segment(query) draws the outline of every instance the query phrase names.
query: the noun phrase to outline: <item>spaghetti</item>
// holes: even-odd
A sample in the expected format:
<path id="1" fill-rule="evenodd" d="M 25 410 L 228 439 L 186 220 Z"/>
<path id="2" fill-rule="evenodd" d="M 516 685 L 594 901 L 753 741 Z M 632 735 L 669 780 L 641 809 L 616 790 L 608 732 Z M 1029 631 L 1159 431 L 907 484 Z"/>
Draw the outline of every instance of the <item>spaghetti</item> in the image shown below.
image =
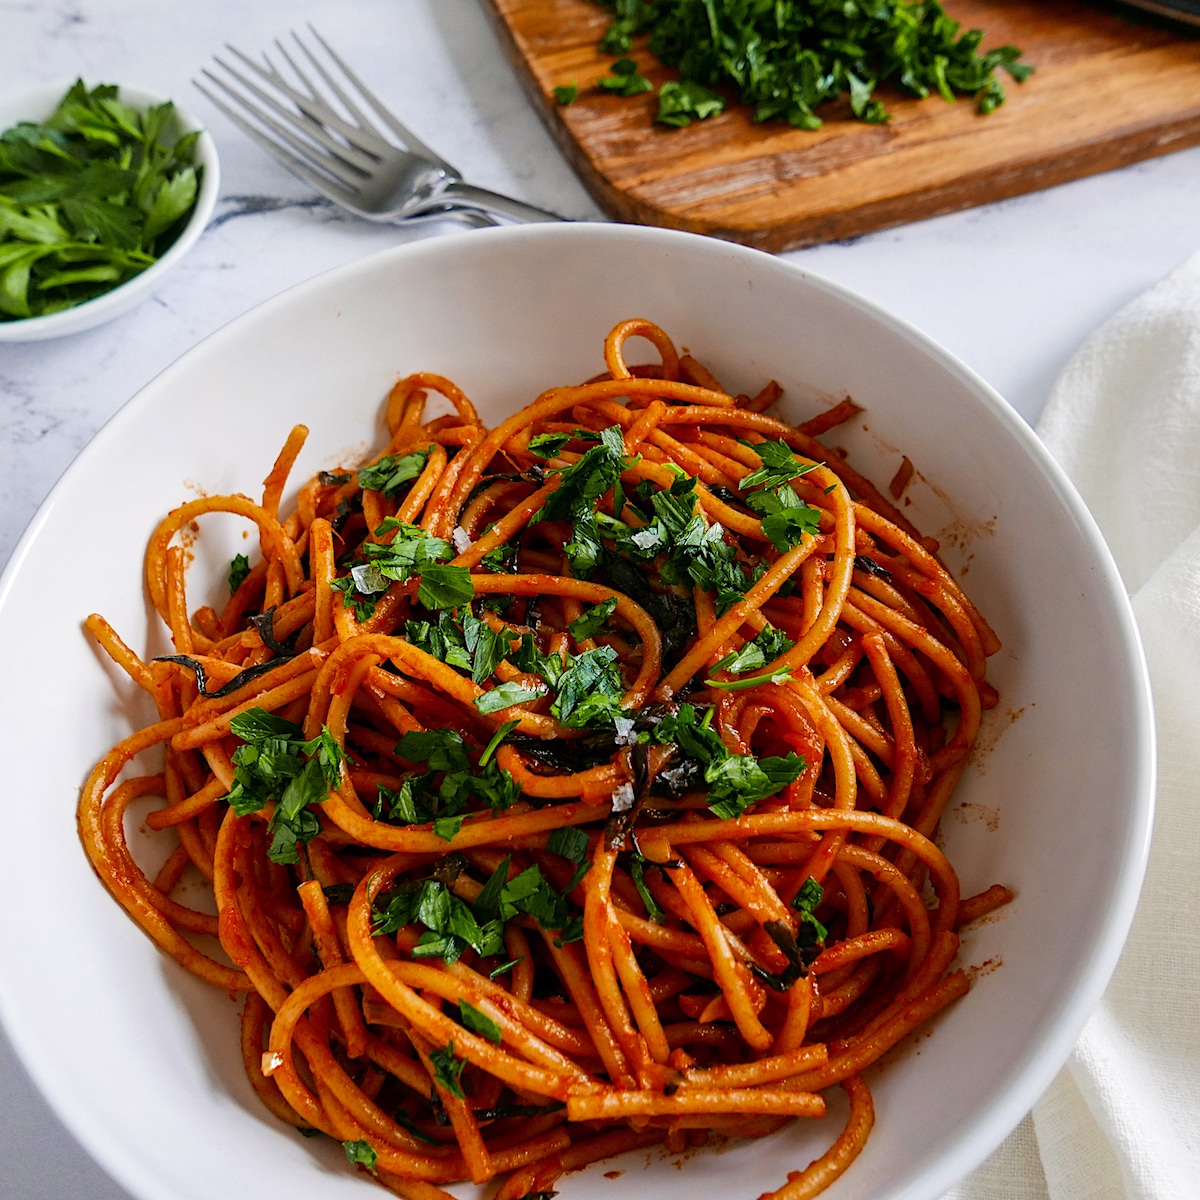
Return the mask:
<path id="1" fill-rule="evenodd" d="M 1011 898 L 1001 886 L 960 903 L 958 877 L 932 839 L 994 695 L 984 671 L 998 640 L 935 554 L 891 503 L 814 437 L 857 411 L 849 402 L 796 428 L 766 414 L 780 389 L 735 397 L 650 322 L 624 321 L 605 340 L 603 377 L 551 390 L 491 430 L 454 383 L 429 373 L 400 380 L 387 400 L 388 445 L 369 465 L 310 479 L 287 516 L 279 504 L 307 431 L 293 430 L 256 503 L 241 495 L 194 499 L 168 515 L 149 540 L 145 582 L 176 653 L 144 662 L 95 614 L 86 627 L 154 701 L 159 719 L 109 751 L 84 785 L 78 819 L 85 848 L 107 888 L 164 951 L 214 986 L 243 993 L 241 1049 L 251 1086 L 278 1119 L 340 1140 L 350 1160 L 401 1196 L 433 1200 L 453 1181 L 503 1179 L 497 1200 L 547 1193 L 565 1171 L 658 1142 L 675 1152 L 717 1136 L 752 1139 L 825 1112 L 824 1091 L 839 1085 L 849 1096 L 849 1120 L 829 1150 L 772 1194 L 790 1200 L 822 1192 L 860 1153 L 875 1117 L 864 1073 L 891 1046 L 969 988 L 955 958 L 958 928 Z M 189 606 L 179 531 L 210 512 L 236 513 L 258 529 L 260 561 L 236 560 L 224 611 Z M 154 879 L 135 863 L 123 831 L 127 805 L 146 795 L 163 799 L 145 823 L 176 844 Z M 172 898 L 185 871 L 210 880 L 215 917 Z M 623 347 L 634 336 L 651 340 L 661 362 L 631 369 Z M 150 748 L 162 753 L 161 771 L 125 779 L 125 767 Z M 430 393 L 448 401 L 448 415 L 427 417 Z"/>

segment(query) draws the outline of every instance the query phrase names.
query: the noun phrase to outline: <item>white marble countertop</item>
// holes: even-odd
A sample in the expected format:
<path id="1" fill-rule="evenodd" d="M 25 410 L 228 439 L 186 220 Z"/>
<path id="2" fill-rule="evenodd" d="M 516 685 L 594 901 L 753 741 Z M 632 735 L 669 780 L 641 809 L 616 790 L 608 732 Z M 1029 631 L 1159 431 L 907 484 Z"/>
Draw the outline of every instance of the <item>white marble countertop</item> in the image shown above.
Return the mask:
<path id="1" fill-rule="evenodd" d="M 437 236 L 438 226 L 414 233 L 352 221 L 320 201 L 258 151 L 194 91 L 189 81 L 228 38 L 251 52 L 311 18 L 411 125 L 472 180 L 582 220 L 601 217 L 528 105 L 476 0 L 350 0 L 302 9 L 280 0 L 162 4 L 161 0 L 0 0 L 0 23 L 9 52 L 0 89 L 72 77 L 136 84 L 174 96 L 209 124 L 221 154 L 223 185 L 216 217 L 196 249 L 154 297 L 135 312 L 99 329 L 49 342 L 0 345 L 0 564 L 4 564 L 50 487 L 101 425 L 147 381 L 203 337 L 257 303 L 298 281 L 411 236 Z M 787 256 L 897 312 L 952 350 L 1034 422 L 1058 373 L 1081 342 L 1123 304 L 1200 248 L 1200 149 L 1194 149 L 1026 197 Z M 4 1200 L 128 1200 L 127 1193 L 91 1162 L 42 1101 L 0 1033 L 0 1197 Z"/>

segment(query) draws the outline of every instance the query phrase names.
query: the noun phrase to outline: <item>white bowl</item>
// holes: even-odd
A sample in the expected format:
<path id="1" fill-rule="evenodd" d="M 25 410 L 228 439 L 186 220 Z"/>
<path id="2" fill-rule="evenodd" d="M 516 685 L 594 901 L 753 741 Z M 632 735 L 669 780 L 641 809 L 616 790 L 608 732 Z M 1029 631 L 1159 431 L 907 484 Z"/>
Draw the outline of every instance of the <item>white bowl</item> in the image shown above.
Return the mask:
<path id="1" fill-rule="evenodd" d="M 214 140 L 186 110 L 175 104 L 176 122 L 181 132 L 202 131 L 196 147 L 196 164 L 204 169 L 192 215 L 174 243 L 154 264 L 114 289 L 74 307 L 44 316 L 0 321 L 0 343 L 42 340 L 85 331 L 120 316 L 147 299 L 199 239 L 212 215 L 218 197 L 220 182 L 218 157 Z M 0 130 L 6 130 L 23 120 L 39 121 L 48 118 L 74 81 L 29 86 L 0 95 Z M 166 102 L 169 98 L 141 88 L 119 84 L 119 98 L 137 111 Z"/>
<path id="2" fill-rule="evenodd" d="M 924 532 L 942 539 L 946 555 L 1005 643 L 991 665 L 1002 702 L 985 717 L 980 749 L 944 822 L 942 838 L 968 894 L 1000 881 L 1017 892 L 1012 906 L 966 933 L 960 960 L 978 969 L 974 989 L 871 1074 L 878 1120 L 864 1154 L 827 1194 L 830 1200 L 934 1200 L 985 1158 L 1025 1114 L 1058 1070 L 1113 969 L 1138 896 L 1152 819 L 1153 738 L 1148 688 L 1135 629 L 1117 572 L 1088 512 L 1029 428 L 989 387 L 920 333 L 843 289 L 757 251 L 680 233 L 635 227 L 581 224 L 492 230 L 401 247 L 309 282 L 247 314 L 191 351 L 118 412 L 58 485 L 19 546 L 0 588 L 0 654 L 9 684 L 0 694 L 0 722 L 10 746 L 0 818 L 8 848 L 0 931 L 0 1011 L 20 1056 L 63 1120 L 124 1187 L 145 1200 L 211 1200 L 229 1195 L 310 1200 L 369 1195 L 328 1139 L 303 1140 L 264 1113 L 242 1076 L 233 1003 L 164 959 L 107 895 L 79 849 L 73 813 L 79 786 L 95 758 L 153 714 L 86 640 L 79 623 L 89 611 L 103 612 L 133 647 L 162 653 L 163 637 L 148 621 L 140 573 L 145 541 L 161 514 L 196 492 L 254 491 L 295 421 L 312 428 L 296 479 L 378 444 L 381 400 L 400 374 L 426 369 L 455 379 L 492 421 L 554 384 L 577 381 L 601 370 L 601 338 L 618 319 L 652 318 L 738 391 L 778 379 L 792 415 L 809 414 L 850 393 L 866 410 L 833 437 L 870 476 L 886 483 L 905 453 L 917 467 L 907 512 Z M 563 1182 L 572 1200 L 691 1200 L 698 1193 L 749 1200 L 806 1164 L 836 1136 L 836 1115 L 816 1127 L 799 1123 L 767 1140 L 689 1158 L 680 1171 L 656 1154 L 627 1156 L 617 1183 L 603 1178 L 607 1163 Z M 208 527 L 195 547 L 192 579 L 218 577 L 243 536 Z"/>

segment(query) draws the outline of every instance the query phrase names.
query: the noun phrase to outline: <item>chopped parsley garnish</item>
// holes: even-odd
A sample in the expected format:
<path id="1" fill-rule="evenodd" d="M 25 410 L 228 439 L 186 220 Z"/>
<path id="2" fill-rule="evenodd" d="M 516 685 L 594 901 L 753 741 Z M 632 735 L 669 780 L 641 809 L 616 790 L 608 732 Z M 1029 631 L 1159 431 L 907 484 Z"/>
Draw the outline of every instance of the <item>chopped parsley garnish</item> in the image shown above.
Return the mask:
<path id="1" fill-rule="evenodd" d="M 621 702 L 626 689 L 617 663 L 617 653 L 611 646 L 599 646 L 578 655 L 542 654 L 532 634 L 524 634 L 511 659 L 520 671 L 541 676 L 556 693 L 550 712 L 559 722 L 571 728 L 598 727 L 610 728 L 622 713 Z"/>
<path id="2" fill-rule="evenodd" d="M 793 647 L 795 643 L 780 630 L 772 626 L 767 626 L 738 650 L 730 653 L 717 662 L 712 669 L 713 673 L 724 671 L 739 673 L 760 669 L 781 656 Z"/>
<path id="3" fill-rule="evenodd" d="M 243 743 L 232 753 L 236 782 L 226 798 L 239 817 L 259 811 L 270 802 L 276 806 L 268 828 L 272 836 L 267 856 L 276 863 L 297 863 L 298 845 L 312 840 L 320 831 L 319 819 L 309 806 L 322 802 L 339 781 L 344 754 L 327 727 L 315 739 L 305 740 L 301 728 L 257 707 L 232 717 L 229 728 Z"/>
<path id="4" fill-rule="evenodd" d="M 598 79 L 597 85 L 603 90 L 627 97 L 653 91 L 653 85 L 649 79 L 638 73 L 636 62 L 628 58 L 622 58 L 613 64 L 610 75 Z"/>
<path id="5" fill-rule="evenodd" d="M 423 731 L 411 731 L 403 735 L 396 746 L 396 753 L 410 762 L 426 762 L 432 771 L 455 771 L 468 768 L 470 763 L 462 736 L 457 730 L 441 729 Z"/>
<path id="6" fill-rule="evenodd" d="M 456 669 L 469 672 L 473 682 L 482 683 L 492 675 L 501 661 L 508 655 L 510 644 L 516 635 L 506 630 L 497 631 L 471 613 L 469 608 L 464 608 L 458 621 L 447 611 L 440 612 L 436 624 L 426 621 L 407 621 L 404 634 L 409 642 Z"/>
<path id="7" fill-rule="evenodd" d="M 65 310 L 114 289 L 152 265 L 176 240 L 195 206 L 201 170 L 194 163 L 197 132 L 175 138 L 175 109 L 170 102 L 138 112 L 121 101 L 116 85 L 102 85 L 90 90 L 77 79 L 45 123 L 22 122 L 0 133 L 0 321 L 42 316 Z"/>
<path id="8" fill-rule="evenodd" d="M 815 464 L 798 462 L 791 448 L 781 441 L 756 443 L 752 448 L 759 454 L 762 465 L 742 478 L 738 487 L 746 494 L 746 504 L 762 518 L 762 531 L 780 554 L 800 543 L 804 534 L 814 535 L 819 532 L 821 510 L 802 501 L 791 486 L 792 481 L 815 469 Z"/>
<path id="9" fill-rule="evenodd" d="M 635 33 L 649 32 L 649 50 L 665 65 L 678 68 L 680 82 L 660 89 L 660 121 L 673 126 L 719 113 L 725 104 L 714 88 L 731 88 L 741 103 L 751 106 L 755 121 L 778 119 L 807 130 L 821 127 L 818 107 L 845 95 L 855 119 L 869 123 L 887 122 L 888 112 L 875 93 L 880 84 L 890 84 L 920 98 L 936 92 L 949 102 L 959 95 L 974 95 L 978 112 L 989 113 L 1005 101 L 1005 91 L 996 74 L 1001 67 L 1020 83 L 1034 68 L 1020 61 L 1020 51 L 1011 44 L 980 52 L 983 30 L 962 31 L 937 0 L 776 0 L 600 0 L 616 14 L 600 45 L 606 53 L 628 53 Z"/>
<path id="10" fill-rule="evenodd" d="M 675 743 L 684 757 L 691 760 L 696 784 L 704 783 L 708 787 L 710 811 L 724 819 L 735 819 L 753 804 L 774 794 L 797 779 L 807 767 L 804 758 L 792 752 L 782 756 L 755 757 L 751 754 L 732 754 L 711 725 L 713 710 L 709 709 L 699 718 L 693 705 L 683 704 L 676 713 L 665 715 L 653 729 L 652 736 L 661 744 Z"/>
<path id="11" fill-rule="evenodd" d="M 823 888 L 816 880 L 809 878 L 803 885 L 792 901 L 792 906 L 800 916 L 800 922 L 797 941 L 802 947 L 823 945 L 828 936 L 828 930 L 814 915 L 816 909 L 823 899 Z"/>
<path id="12" fill-rule="evenodd" d="M 501 1029 L 497 1022 L 461 998 L 459 1004 L 459 1010 L 462 1023 L 466 1028 L 497 1044 L 502 1041 Z"/>
<path id="13" fill-rule="evenodd" d="M 517 720 L 510 720 L 498 727 L 479 758 L 479 767 L 486 767 L 497 749 L 511 732 L 521 723 Z"/>
<path id="14" fill-rule="evenodd" d="M 568 631 L 576 642 L 595 637 L 617 606 L 617 597 L 612 597 L 591 607 L 568 625 Z"/>
<path id="15" fill-rule="evenodd" d="M 376 536 L 393 535 L 388 541 L 362 543 L 348 576 L 334 580 L 332 586 L 347 593 L 359 619 L 365 619 L 374 609 L 375 597 L 387 590 L 391 582 L 402 582 L 414 577 L 419 579 L 417 598 L 420 604 L 431 610 L 450 608 L 469 602 L 475 595 L 469 569 L 447 565 L 446 560 L 454 556 L 449 542 L 428 534 L 418 527 L 389 517 L 375 531 Z"/>
<path id="16" fill-rule="evenodd" d="M 588 849 L 588 838 L 585 832 L 577 827 L 562 827 L 552 831 L 547 840 L 547 851 L 558 854 L 574 864 L 576 869 L 563 891 L 564 896 L 569 895 L 583 878 L 592 865 L 587 857 Z"/>
<path id="17" fill-rule="evenodd" d="M 510 858 L 506 857 L 487 881 L 472 905 L 467 903 L 440 880 L 432 877 L 419 883 L 405 883 L 382 896 L 376 901 L 372 931 L 376 936 L 394 933 L 409 923 L 426 927 L 413 951 L 414 958 L 435 957 L 455 963 L 469 947 L 482 957 L 500 955 L 504 950 L 503 929 L 508 920 L 521 913 L 533 917 L 545 929 L 557 932 L 562 942 L 582 938 L 582 918 L 572 914 L 564 894 L 556 890 L 535 864 L 508 880 Z"/>
<path id="18" fill-rule="evenodd" d="M 739 486 L 742 491 L 765 487 L 776 488 L 799 478 L 815 469 L 816 464 L 799 462 L 790 447 L 781 439 L 776 442 L 765 441 L 752 445 L 752 449 L 759 455 L 762 466 L 742 477 Z"/>
<path id="19" fill-rule="evenodd" d="M 228 584 L 231 596 L 250 574 L 250 565 L 248 557 L 244 554 L 238 554 L 231 560 L 228 575 Z"/>
<path id="20" fill-rule="evenodd" d="M 570 83 L 572 84 L 555 86 L 553 92 L 556 102 L 562 105 L 568 105 L 572 103 L 577 99 L 578 93 L 578 86 L 574 83 Z"/>
<path id="21" fill-rule="evenodd" d="M 583 861 L 586 856 L 588 847 L 588 838 L 586 833 L 578 827 L 561 827 L 551 831 L 547 841 L 547 850 L 566 858 L 577 865 Z"/>
<path id="22" fill-rule="evenodd" d="M 394 498 L 403 490 L 405 485 L 418 478 L 425 467 L 431 452 L 431 447 L 411 452 L 403 456 L 397 455 L 384 456 L 371 465 L 357 469 L 357 475 L 360 487 L 380 492 L 388 498 Z"/>
<path id="23" fill-rule="evenodd" d="M 511 573 L 515 571 L 520 547 L 511 543 L 504 543 L 483 555 L 480 561 L 482 566 L 491 573 Z"/>
<path id="24" fill-rule="evenodd" d="M 597 727 L 611 727 L 622 713 L 621 702 L 625 689 L 620 671 L 616 664 L 617 652 L 606 644 L 569 658 L 569 664 L 556 681 L 557 695 L 550 709 L 551 714 L 562 724 L 570 728 Z"/>
<path id="25" fill-rule="evenodd" d="M 465 1099 L 465 1094 L 462 1087 L 461 1078 L 466 1061 L 455 1056 L 453 1039 L 445 1047 L 430 1051 L 429 1057 L 435 1069 L 435 1078 L 438 1084 L 452 1095 L 460 1099 Z"/>
<path id="26" fill-rule="evenodd" d="M 412 763 L 424 763 L 428 769 L 423 773 L 405 777 L 396 790 L 380 786 L 373 815 L 377 819 L 400 825 L 430 824 L 434 833 L 448 841 L 459 832 L 472 800 L 481 801 L 494 811 L 500 811 L 512 805 L 519 798 L 520 790 L 509 773 L 490 760 L 473 769 L 461 736 L 454 730 L 430 730 L 405 733 L 396 747 L 396 754 Z"/>
<path id="27" fill-rule="evenodd" d="M 667 81 L 660 87 L 658 95 L 659 105 L 655 120 L 668 126 L 681 127 L 691 124 L 693 120 L 701 120 L 722 112 L 726 103 L 720 94 L 694 81 Z"/>
<path id="28" fill-rule="evenodd" d="M 524 704 L 548 694 L 548 689 L 543 686 L 530 686 L 515 681 L 499 684 L 476 697 L 474 703 L 479 712 L 485 716 L 514 705 Z"/>
<path id="29" fill-rule="evenodd" d="M 591 515 L 596 500 L 610 490 L 619 479 L 622 472 L 639 460 L 625 456 L 623 436 L 620 427 L 614 425 L 600 432 L 600 443 L 589 449 L 574 463 L 555 472 L 559 480 L 559 486 L 547 498 L 543 506 L 531 519 L 530 524 L 543 520 L 574 520 L 580 513 Z"/>
<path id="30" fill-rule="evenodd" d="M 753 492 L 747 498 L 747 504 L 761 516 L 762 531 L 778 552 L 782 553 L 800 544 L 804 534 L 815 536 L 819 531 L 821 510 L 802 501 L 789 484 L 780 487 Z"/>
<path id="31" fill-rule="evenodd" d="M 352 1165 L 361 1165 L 371 1173 L 376 1174 L 377 1153 L 366 1140 L 361 1139 L 352 1141 L 344 1141 L 343 1146 L 347 1161 Z"/>
<path id="32" fill-rule="evenodd" d="M 556 457 L 571 440 L 573 435 L 568 433 L 547 433 L 533 436 L 529 439 L 528 448 L 531 453 L 543 459 L 550 459 Z"/>

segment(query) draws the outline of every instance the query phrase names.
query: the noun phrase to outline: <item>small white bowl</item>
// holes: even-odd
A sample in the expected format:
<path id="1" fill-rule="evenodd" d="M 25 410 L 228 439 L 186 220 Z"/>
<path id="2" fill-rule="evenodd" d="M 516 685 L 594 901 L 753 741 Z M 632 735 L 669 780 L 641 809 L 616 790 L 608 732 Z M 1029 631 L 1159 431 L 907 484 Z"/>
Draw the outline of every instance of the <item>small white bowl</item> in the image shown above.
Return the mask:
<path id="1" fill-rule="evenodd" d="M 88 330 L 123 314 L 147 298 L 197 241 L 213 213 L 220 186 L 218 157 L 214 141 L 198 122 L 176 103 L 176 120 L 182 132 L 202 131 L 196 147 L 196 164 L 203 168 L 196 204 L 188 223 L 172 246 L 150 267 L 110 291 L 77 306 L 48 315 L 0 322 L 0 343 L 42 340 Z M 73 82 L 69 81 L 36 85 L 0 94 L 0 130 L 6 130 L 21 121 L 41 121 L 50 116 Z M 138 111 L 165 102 L 170 98 L 141 88 L 119 84 L 121 100 Z"/>

